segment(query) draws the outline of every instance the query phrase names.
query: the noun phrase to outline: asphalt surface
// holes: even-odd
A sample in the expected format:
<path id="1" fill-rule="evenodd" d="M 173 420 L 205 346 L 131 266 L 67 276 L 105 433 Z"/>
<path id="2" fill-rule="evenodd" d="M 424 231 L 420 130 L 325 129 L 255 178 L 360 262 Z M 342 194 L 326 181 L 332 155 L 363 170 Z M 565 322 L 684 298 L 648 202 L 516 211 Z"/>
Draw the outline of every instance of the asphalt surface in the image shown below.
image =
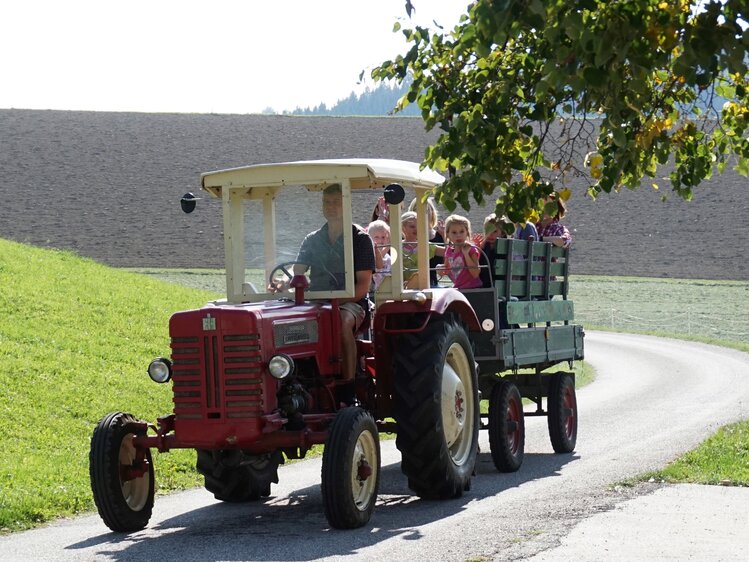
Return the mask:
<path id="1" fill-rule="evenodd" d="M 533 562 L 572 560 L 577 562 L 622 561 L 733 561 L 749 559 L 749 488 L 680 484 L 662 487 L 652 493 L 619 504 L 610 511 L 593 516 L 581 522 L 561 541 L 561 545 L 527 559 Z"/>
<path id="2" fill-rule="evenodd" d="M 118 561 L 267 560 L 482 560 L 743 560 L 749 550 L 749 489 L 711 486 L 643 484 L 633 487 L 616 485 L 625 479 L 663 466 L 698 444 L 726 422 L 749 418 L 749 354 L 695 343 L 640 336 L 589 332 L 586 337 L 586 359 L 598 369 L 597 381 L 579 391 L 580 422 L 577 451 L 569 455 L 553 455 L 544 418 L 527 418 L 526 461 L 516 474 L 497 474 L 490 457 L 486 432 L 481 433 L 481 453 L 471 491 L 458 499 L 440 502 L 422 501 L 412 495 L 399 468 L 399 454 L 392 441 L 382 441 L 382 469 L 377 508 L 368 527 L 351 531 L 330 530 L 323 514 L 320 490 L 320 458 L 284 466 L 268 501 L 249 504 L 223 504 L 201 489 L 158 497 L 148 528 L 132 534 L 112 534 L 96 515 L 76 517 L 37 530 L 0 537 L 0 560 L 114 560 Z"/>
<path id="3" fill-rule="evenodd" d="M 749 488 L 680 484 L 659 487 L 654 491 L 617 504 L 613 509 L 584 519 L 562 538 L 560 544 L 530 557 L 521 556 L 508 559 L 535 562 L 575 561 L 580 562 L 623 561 L 728 561 L 746 560 L 749 549 Z M 137 546 L 141 541 L 144 548 L 148 543 L 139 534 L 118 536 L 107 532 L 97 515 L 58 522 L 52 527 L 0 538 L 0 561 L 72 560 L 147 560 L 153 558 Z M 179 560 L 319 560 L 348 558 L 366 560 L 378 560 L 355 552 L 331 557 L 302 556 L 291 550 L 286 558 L 241 557 L 226 551 L 224 546 L 215 549 L 215 556 L 180 554 Z M 73 531 L 91 538 L 75 543 L 64 544 L 56 540 L 55 536 L 68 535 Z M 202 525 L 199 517 L 192 519 L 186 516 L 181 519 L 181 525 Z M 503 557 L 469 557 L 464 560 L 507 560 Z M 136 557 L 125 554 L 132 547 L 142 553 Z M 398 556 L 381 560 L 407 560 Z M 179 559 L 166 555 L 167 560 Z"/>

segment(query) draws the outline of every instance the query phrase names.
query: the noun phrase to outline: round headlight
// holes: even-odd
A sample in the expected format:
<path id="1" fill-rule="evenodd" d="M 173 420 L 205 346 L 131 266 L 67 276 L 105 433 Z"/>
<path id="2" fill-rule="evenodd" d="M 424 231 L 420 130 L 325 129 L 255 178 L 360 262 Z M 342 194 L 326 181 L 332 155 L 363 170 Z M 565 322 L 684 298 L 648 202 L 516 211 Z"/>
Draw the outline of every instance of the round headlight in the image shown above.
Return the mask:
<path id="1" fill-rule="evenodd" d="M 271 358 L 268 364 L 268 368 L 271 375 L 275 378 L 280 380 L 285 378 L 293 372 L 294 366 L 294 362 L 289 356 L 282 354 L 276 355 Z"/>
<path id="2" fill-rule="evenodd" d="M 158 383 L 166 383 L 171 379 L 172 369 L 172 362 L 165 358 L 157 358 L 150 363 L 148 367 L 148 374 L 152 380 Z"/>

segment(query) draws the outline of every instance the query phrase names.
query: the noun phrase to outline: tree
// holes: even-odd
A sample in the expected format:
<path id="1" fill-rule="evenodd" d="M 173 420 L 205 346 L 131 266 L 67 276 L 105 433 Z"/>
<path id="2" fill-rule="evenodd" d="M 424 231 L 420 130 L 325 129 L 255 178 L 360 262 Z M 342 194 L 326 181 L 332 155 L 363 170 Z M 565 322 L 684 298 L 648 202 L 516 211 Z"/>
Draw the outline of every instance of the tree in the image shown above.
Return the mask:
<path id="1" fill-rule="evenodd" d="M 747 0 L 702 1 L 668 0 L 475 0 L 452 31 L 394 27 L 412 44 L 407 53 L 372 70 L 374 80 L 413 80 L 407 94 L 398 102 L 398 109 L 417 103 L 428 131 L 438 126 L 443 133 L 426 151 L 424 164 L 451 175 L 435 196 L 451 211 L 459 204 L 470 209 L 470 196 L 478 203 L 496 193 L 496 212 L 516 221 L 535 219 L 551 193 L 567 199 L 571 178 L 585 177 L 588 195 L 640 186 L 645 176 L 654 177 L 660 165 L 671 163 L 670 186 L 679 196 L 690 200 L 694 186 L 732 163 L 745 176 L 749 167 L 747 56 L 749 36 L 744 22 L 749 8 Z"/>
<path id="2" fill-rule="evenodd" d="M 366 88 L 364 92 L 359 95 L 352 91 L 347 98 L 338 100 L 336 104 L 329 109 L 323 105 L 313 108 L 308 107 L 303 109 L 299 107 L 292 111 L 285 111 L 284 114 L 291 115 L 371 115 L 383 116 L 393 113 L 393 109 L 398 99 L 405 95 L 411 82 L 407 80 L 401 83 L 381 83 L 374 89 Z M 419 115 L 417 108 L 413 106 L 402 110 L 402 115 L 415 116 Z"/>

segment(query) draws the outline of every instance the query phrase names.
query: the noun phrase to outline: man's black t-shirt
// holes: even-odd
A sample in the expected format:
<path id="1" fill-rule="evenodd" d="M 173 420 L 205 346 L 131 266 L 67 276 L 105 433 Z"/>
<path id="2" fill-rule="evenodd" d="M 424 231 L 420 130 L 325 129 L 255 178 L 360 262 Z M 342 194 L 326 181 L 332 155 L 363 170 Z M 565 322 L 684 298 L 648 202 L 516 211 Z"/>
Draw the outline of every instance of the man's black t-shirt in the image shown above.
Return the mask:
<path id="1" fill-rule="evenodd" d="M 322 228 L 307 235 L 302 243 L 296 261 L 310 266 L 310 290 L 315 291 L 345 290 L 345 266 L 343 240 L 343 234 L 331 245 L 329 239 L 327 222 Z M 353 263 L 355 272 L 369 270 L 373 271 L 376 269 L 373 244 L 370 236 L 356 225 L 352 225 L 353 241 Z M 364 298 L 360 303 L 366 310 L 368 300 Z"/>

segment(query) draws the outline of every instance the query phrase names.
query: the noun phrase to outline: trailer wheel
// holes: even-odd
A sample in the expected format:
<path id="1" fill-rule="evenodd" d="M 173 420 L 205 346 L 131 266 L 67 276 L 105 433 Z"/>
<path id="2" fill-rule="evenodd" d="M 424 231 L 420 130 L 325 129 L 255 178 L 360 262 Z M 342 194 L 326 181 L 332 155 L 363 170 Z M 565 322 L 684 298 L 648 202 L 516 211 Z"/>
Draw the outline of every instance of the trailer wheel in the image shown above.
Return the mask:
<path id="1" fill-rule="evenodd" d="M 574 379 L 570 373 L 562 372 L 551 374 L 548 402 L 548 426 L 551 443 L 556 453 L 568 453 L 573 451 L 576 444 L 578 417 Z"/>
<path id="2" fill-rule="evenodd" d="M 332 527 L 340 529 L 349 529 L 361 527 L 369 521 L 374 510 L 378 491 L 381 461 L 377 426 L 371 414 L 358 407 L 341 409 L 334 419 L 323 453 L 321 477 L 322 481 L 321 487 L 326 518 Z"/>
<path id="3" fill-rule="evenodd" d="M 283 464 L 283 458 L 279 450 L 269 454 L 248 456 L 237 450 L 227 451 L 218 451 L 197 449 L 196 469 L 204 476 L 205 489 L 214 494 L 215 498 L 222 501 L 234 503 L 259 500 L 270 495 L 271 482 L 278 483 L 277 471 L 279 464 Z"/>
<path id="4" fill-rule="evenodd" d="M 475 465 L 478 446 L 479 415 L 476 367 L 469 338 L 464 327 L 457 318 L 449 315 L 431 321 L 422 332 L 403 334 L 393 341 L 395 393 L 395 418 L 398 426 L 396 444 L 402 455 L 401 469 L 408 478 L 409 486 L 419 497 L 441 499 L 461 496 L 469 488 Z"/>
<path id="5" fill-rule="evenodd" d="M 522 398 L 516 385 L 508 381 L 503 381 L 494 385 L 489 401 L 488 424 L 491 455 L 496 468 L 501 472 L 516 472 L 522 464 L 524 456 L 525 431 Z"/>
<path id="6" fill-rule="evenodd" d="M 137 449 L 133 444 L 133 438 L 137 435 L 145 435 L 146 429 L 135 417 L 128 413 L 116 412 L 107 415 L 99 421 L 92 435 L 89 457 L 89 472 L 94 501 L 100 516 L 106 525 L 114 532 L 133 532 L 145 528 L 151 516 L 154 502 L 154 469 L 149 449 Z"/>

